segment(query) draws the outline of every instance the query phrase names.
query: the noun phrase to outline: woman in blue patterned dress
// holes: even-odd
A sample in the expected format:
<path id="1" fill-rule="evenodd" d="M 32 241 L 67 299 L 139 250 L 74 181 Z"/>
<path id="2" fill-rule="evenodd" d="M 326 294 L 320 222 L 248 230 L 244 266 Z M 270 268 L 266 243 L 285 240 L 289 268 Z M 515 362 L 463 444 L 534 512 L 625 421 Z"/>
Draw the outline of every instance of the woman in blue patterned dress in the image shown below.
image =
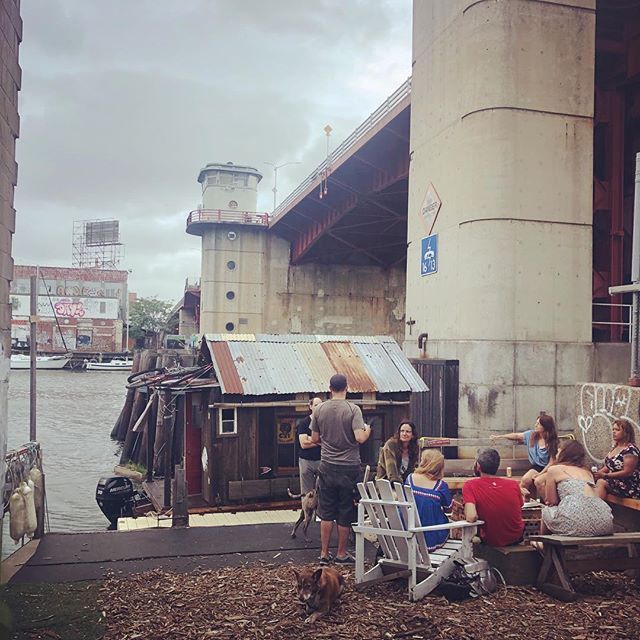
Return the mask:
<path id="1" fill-rule="evenodd" d="M 635 433 L 634 428 L 630 421 L 621 418 L 614 421 L 612 428 L 613 447 L 604 460 L 604 465 L 593 474 L 597 481 L 596 490 L 599 496 L 603 498 L 609 493 L 625 498 L 640 499 L 640 451 L 635 442 Z"/>
<path id="2" fill-rule="evenodd" d="M 442 478 L 444 469 L 444 455 L 435 449 L 425 449 L 422 454 L 419 466 L 407 478 L 405 484 L 411 487 L 414 495 L 421 526 L 428 526 L 448 523 L 448 518 L 443 511 L 451 509 L 452 503 L 451 493 L 447 484 Z M 441 547 L 446 543 L 449 534 L 448 530 L 425 532 L 425 538 L 428 550 L 433 551 Z"/>

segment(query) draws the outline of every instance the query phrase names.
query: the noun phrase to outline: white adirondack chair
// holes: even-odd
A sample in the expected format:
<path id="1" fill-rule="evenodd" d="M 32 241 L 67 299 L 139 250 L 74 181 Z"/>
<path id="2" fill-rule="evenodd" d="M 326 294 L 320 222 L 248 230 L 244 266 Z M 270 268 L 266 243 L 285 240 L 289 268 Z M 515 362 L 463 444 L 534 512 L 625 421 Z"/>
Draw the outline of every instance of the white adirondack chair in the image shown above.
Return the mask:
<path id="1" fill-rule="evenodd" d="M 451 574 L 455 567 L 454 561 L 469 563 L 474 561 L 472 539 L 482 521 L 472 523 L 461 521 L 432 526 L 421 526 L 413 493 L 410 487 L 395 482 L 393 487 L 387 479 L 357 484 L 361 497 L 358 508 L 358 522 L 354 529 L 356 536 L 356 584 L 378 583 L 402 577 L 408 577 L 409 599 L 413 601 L 419 600 L 436 588 L 440 582 Z M 448 540 L 442 548 L 430 553 L 427 548 L 423 532 L 462 528 L 462 540 Z M 373 568 L 364 572 L 364 548 L 365 534 L 376 534 L 384 555 Z"/>

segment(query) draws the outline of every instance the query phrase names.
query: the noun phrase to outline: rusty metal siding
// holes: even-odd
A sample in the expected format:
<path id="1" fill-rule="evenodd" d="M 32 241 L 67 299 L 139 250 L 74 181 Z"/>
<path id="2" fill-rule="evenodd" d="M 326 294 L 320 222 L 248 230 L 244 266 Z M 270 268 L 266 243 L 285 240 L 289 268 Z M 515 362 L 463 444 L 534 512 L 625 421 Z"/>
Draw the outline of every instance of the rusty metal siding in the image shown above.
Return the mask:
<path id="1" fill-rule="evenodd" d="M 317 393 L 328 393 L 330 377 L 337 372 L 329 360 L 321 344 L 317 343 L 300 342 L 291 345 L 294 352 L 297 356 L 300 363 L 303 364 L 310 378 L 312 388 L 311 391 Z"/>
<path id="2" fill-rule="evenodd" d="M 338 343 L 326 342 L 321 345 L 327 355 L 327 357 L 338 373 L 342 373 L 347 377 L 349 391 L 356 393 L 375 392 L 377 389 L 375 384 L 369 375 L 363 363 L 351 344 L 347 343 Z"/>
<path id="3" fill-rule="evenodd" d="M 230 351 L 228 343 L 211 341 L 207 343 L 211 354 L 214 367 L 223 394 L 240 394 L 244 393 L 244 389 Z"/>
<path id="4" fill-rule="evenodd" d="M 420 392 L 429 391 L 429 388 L 418 374 L 398 345 L 395 342 L 383 343 L 384 348 L 393 362 L 409 385 L 412 392 Z"/>
<path id="5" fill-rule="evenodd" d="M 356 343 L 353 347 L 374 383 L 378 392 L 384 393 L 395 392 L 406 392 L 411 390 L 410 386 L 384 348 L 382 344 Z"/>

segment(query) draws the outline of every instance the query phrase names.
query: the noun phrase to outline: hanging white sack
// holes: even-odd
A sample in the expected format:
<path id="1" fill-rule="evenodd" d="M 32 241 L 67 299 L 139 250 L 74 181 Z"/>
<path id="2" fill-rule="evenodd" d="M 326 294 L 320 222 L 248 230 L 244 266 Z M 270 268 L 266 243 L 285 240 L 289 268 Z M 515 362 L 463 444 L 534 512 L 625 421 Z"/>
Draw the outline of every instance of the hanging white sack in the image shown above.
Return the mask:
<path id="1" fill-rule="evenodd" d="M 37 528 L 37 518 L 35 506 L 34 483 L 30 480 L 20 483 L 20 489 L 23 495 L 25 504 L 25 534 L 32 538 Z"/>
<path id="2" fill-rule="evenodd" d="M 44 505 L 43 476 L 39 468 L 33 467 L 29 473 L 29 479 L 34 483 L 34 496 L 36 512 L 39 516 L 43 511 Z"/>
<path id="3" fill-rule="evenodd" d="M 25 526 L 26 510 L 24 497 L 20 489 L 16 489 L 11 495 L 9 500 L 10 522 L 10 537 L 18 544 L 25 534 Z"/>

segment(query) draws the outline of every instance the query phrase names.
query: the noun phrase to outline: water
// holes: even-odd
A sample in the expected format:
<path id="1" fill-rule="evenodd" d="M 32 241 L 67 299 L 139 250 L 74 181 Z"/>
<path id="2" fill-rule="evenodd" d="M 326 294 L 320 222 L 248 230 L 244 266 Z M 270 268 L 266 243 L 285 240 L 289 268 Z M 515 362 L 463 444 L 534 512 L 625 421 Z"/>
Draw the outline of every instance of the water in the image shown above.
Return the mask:
<path id="1" fill-rule="evenodd" d="M 81 531 L 106 529 L 108 522 L 96 504 L 95 493 L 97 482 L 102 475 L 112 475 L 114 465 L 118 463 L 120 445 L 110 439 L 110 433 L 124 403 L 127 372 L 95 372 L 37 371 L 37 435 L 43 449 L 43 467 L 45 472 L 50 531 Z M 29 440 L 29 371 L 17 370 L 10 373 L 9 395 L 8 448 L 18 447 Z M 8 515 L 4 520 L 2 557 L 18 548 L 8 536 Z"/>

